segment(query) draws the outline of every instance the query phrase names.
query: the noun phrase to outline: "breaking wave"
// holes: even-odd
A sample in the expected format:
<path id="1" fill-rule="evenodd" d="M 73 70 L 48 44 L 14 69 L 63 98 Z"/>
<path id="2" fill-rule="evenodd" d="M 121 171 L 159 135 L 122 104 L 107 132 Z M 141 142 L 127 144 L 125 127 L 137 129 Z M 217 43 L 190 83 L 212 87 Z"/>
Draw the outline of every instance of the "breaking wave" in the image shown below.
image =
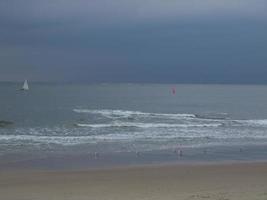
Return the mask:
<path id="1" fill-rule="evenodd" d="M 80 109 L 74 109 L 74 113 L 88 113 L 88 118 L 78 119 L 70 124 L 40 127 L 32 127 L 28 128 L 14 127 L 12 130 L 4 128 L 0 129 L 0 140 L 2 144 L 23 144 L 27 143 L 48 144 L 73 145 L 80 144 L 91 144 L 99 142 L 114 142 L 114 144 L 119 141 L 140 141 L 145 144 L 156 144 L 163 141 L 170 144 L 174 141 L 181 141 L 181 143 L 190 141 L 192 145 L 196 144 L 231 143 L 232 139 L 238 142 L 244 142 L 256 141 L 260 142 L 267 139 L 267 135 L 266 131 L 267 125 L 267 119 L 230 119 L 227 113 L 204 114 L 162 113 L 153 113 L 137 111 L 101 109 L 100 110 Z M 91 115 L 98 115 L 96 117 Z"/>
<path id="2" fill-rule="evenodd" d="M 103 128 L 122 127 L 145 128 L 189 128 L 200 127 L 198 128 L 205 127 L 217 127 L 223 125 L 219 123 L 215 124 L 177 124 L 159 123 L 132 123 L 126 122 L 128 123 L 122 122 L 124 123 L 115 123 L 97 124 L 83 124 L 79 123 L 75 124 L 76 126 L 81 127 L 99 128 Z"/>
<path id="3" fill-rule="evenodd" d="M 105 117 L 110 118 L 129 118 L 137 116 L 144 117 L 165 117 L 174 119 L 185 118 L 192 118 L 197 117 L 193 114 L 174 114 L 168 113 L 150 113 L 138 111 L 120 110 L 113 110 L 107 109 L 99 110 L 81 109 L 74 109 L 73 111 L 77 113 L 86 113 L 95 114 L 99 114 Z"/>
<path id="4" fill-rule="evenodd" d="M 267 127 L 267 119 L 259 119 L 239 120 L 231 119 L 227 113 L 221 113 L 199 114 L 177 113 L 153 113 L 137 111 L 123 110 L 99 109 L 101 110 L 87 109 L 73 109 L 74 112 L 79 113 L 84 113 L 100 115 L 111 120 L 115 120 L 114 123 L 104 124 L 77 123 L 76 126 L 83 127 L 101 128 L 112 127 L 129 127 L 150 128 L 179 127 L 183 128 L 190 127 L 208 127 L 231 126 L 262 127 Z M 145 120 L 148 119 L 154 119 L 158 120 L 157 123 L 133 123 L 125 122 L 121 121 L 121 123 L 115 122 L 124 119 L 130 120 L 137 119 Z M 163 120 L 180 120 L 179 123 L 159 123 Z M 198 124 L 195 123 L 197 120 Z"/>
<path id="5" fill-rule="evenodd" d="M 267 127 L 267 119 L 259 119 L 255 120 L 232 120 L 233 124 L 233 126 L 244 126 L 259 127 Z"/>

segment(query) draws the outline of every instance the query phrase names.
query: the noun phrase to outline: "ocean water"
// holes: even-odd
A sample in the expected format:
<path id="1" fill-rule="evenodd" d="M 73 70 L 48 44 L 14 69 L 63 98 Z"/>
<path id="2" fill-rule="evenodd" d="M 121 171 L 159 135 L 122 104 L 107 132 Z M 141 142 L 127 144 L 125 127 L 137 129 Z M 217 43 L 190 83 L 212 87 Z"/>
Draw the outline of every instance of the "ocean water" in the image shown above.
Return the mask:
<path id="1" fill-rule="evenodd" d="M 207 160 L 212 161 L 223 160 L 267 160 L 267 86 L 229 85 L 177 85 L 155 84 L 50 84 L 30 83 L 30 91 L 19 91 L 21 84 L 11 83 L 0 83 L 0 119 L 14 123 L 0 127 L 0 164 L 16 163 L 28 160 L 49 160 L 55 162 L 56 158 L 78 158 L 82 160 L 93 157 L 86 161 L 86 165 L 98 162 L 104 165 L 110 162 L 115 163 L 145 163 L 184 160 L 197 161 Z M 183 150 L 183 156 L 174 153 Z M 172 94 L 172 87 L 176 90 L 176 94 Z M 94 161 L 98 159 L 102 161 Z"/>

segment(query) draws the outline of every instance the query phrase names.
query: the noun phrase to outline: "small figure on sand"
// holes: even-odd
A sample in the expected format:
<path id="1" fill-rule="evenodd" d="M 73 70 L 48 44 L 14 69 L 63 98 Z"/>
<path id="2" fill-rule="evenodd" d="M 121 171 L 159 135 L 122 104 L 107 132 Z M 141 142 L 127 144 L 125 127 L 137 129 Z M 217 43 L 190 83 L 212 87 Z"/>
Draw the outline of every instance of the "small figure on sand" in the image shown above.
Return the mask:
<path id="1" fill-rule="evenodd" d="M 138 151 L 136 151 L 136 157 L 140 157 L 141 155 L 142 154 Z"/>
<path id="2" fill-rule="evenodd" d="M 177 147 L 174 152 L 176 154 L 180 157 L 182 157 L 183 156 L 183 152 L 181 148 Z"/>
<path id="3" fill-rule="evenodd" d="M 97 152 L 94 153 L 94 158 L 97 159 L 100 157 L 99 153 Z"/>
<path id="4" fill-rule="evenodd" d="M 204 153 L 206 156 L 207 152 L 207 149 L 204 149 L 203 151 L 203 155 Z"/>

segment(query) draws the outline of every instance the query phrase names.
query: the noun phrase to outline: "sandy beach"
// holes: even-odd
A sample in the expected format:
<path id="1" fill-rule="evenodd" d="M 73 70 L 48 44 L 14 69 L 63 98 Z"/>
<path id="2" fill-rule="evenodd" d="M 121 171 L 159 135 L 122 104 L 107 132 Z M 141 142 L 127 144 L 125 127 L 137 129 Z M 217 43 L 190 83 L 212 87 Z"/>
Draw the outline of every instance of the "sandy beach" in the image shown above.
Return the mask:
<path id="1" fill-rule="evenodd" d="M 190 200 L 201 199 L 224 200 L 229 200 L 233 199 L 240 200 L 267 200 L 267 163 L 241 163 L 229 164 L 190 164 L 155 166 L 132 167 L 107 169 L 92 169 L 85 171 L 44 171 L 22 170 L 0 171 L 0 199 L 7 200 L 43 200 L 47 199 L 54 200 L 68 200 L 73 199 L 77 200 L 94 199 L 98 200 L 143 199 L 166 199 L 175 200 L 179 199 Z"/>

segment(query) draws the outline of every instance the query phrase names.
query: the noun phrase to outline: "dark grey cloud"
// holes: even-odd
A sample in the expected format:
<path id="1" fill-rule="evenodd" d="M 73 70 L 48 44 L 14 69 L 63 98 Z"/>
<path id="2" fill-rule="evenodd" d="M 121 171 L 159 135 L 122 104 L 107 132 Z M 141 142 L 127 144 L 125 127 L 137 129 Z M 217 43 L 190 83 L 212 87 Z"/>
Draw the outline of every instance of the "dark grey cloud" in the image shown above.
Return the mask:
<path id="1" fill-rule="evenodd" d="M 19 80 L 27 77 L 32 80 L 51 81 L 115 82 L 182 82 L 249 83 L 267 83 L 265 76 L 267 69 L 267 18 L 266 0 L 227 0 L 223 1 L 203 0 L 181 1 L 142 0 L 131 1 L 113 0 L 92 1 L 49 0 L 45 1 L 31 0 L 1 0 L 0 8 L 0 80 Z"/>

